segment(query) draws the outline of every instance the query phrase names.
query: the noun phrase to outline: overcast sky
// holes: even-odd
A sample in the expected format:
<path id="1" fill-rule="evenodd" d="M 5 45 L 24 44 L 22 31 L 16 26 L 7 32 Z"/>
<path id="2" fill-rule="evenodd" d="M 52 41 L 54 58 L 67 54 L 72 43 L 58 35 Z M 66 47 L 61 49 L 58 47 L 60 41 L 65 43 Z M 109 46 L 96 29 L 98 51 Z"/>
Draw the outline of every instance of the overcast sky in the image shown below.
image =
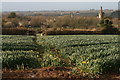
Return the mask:
<path id="1" fill-rule="evenodd" d="M 112 9 L 117 10 L 118 8 L 118 2 L 3 2 L 2 5 L 2 10 L 5 11 L 33 11 L 48 10 L 84 10 L 95 9 L 97 10 L 101 7 L 99 6 L 103 6 L 103 9 Z"/>
<path id="2" fill-rule="evenodd" d="M 3 2 L 119 2 L 120 0 L 0 0 Z"/>

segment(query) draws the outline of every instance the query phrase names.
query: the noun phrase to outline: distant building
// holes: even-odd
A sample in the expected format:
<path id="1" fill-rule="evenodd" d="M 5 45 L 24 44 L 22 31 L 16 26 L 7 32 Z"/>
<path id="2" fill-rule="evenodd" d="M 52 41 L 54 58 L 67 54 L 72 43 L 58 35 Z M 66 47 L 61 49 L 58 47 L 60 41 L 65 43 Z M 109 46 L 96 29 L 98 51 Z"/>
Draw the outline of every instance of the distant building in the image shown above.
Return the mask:
<path id="1" fill-rule="evenodd" d="M 80 14 L 80 12 L 78 11 L 76 11 L 76 14 Z"/>
<path id="2" fill-rule="evenodd" d="M 70 15 L 71 18 L 73 18 L 73 12 L 71 12 Z"/>
<path id="3" fill-rule="evenodd" d="M 23 26 L 22 22 L 20 22 L 18 23 L 20 27 Z"/>
<path id="4" fill-rule="evenodd" d="M 60 15 L 62 16 L 63 15 L 62 11 Z"/>
<path id="5" fill-rule="evenodd" d="M 104 18 L 104 13 L 102 9 L 102 7 L 101 5 L 100 11 L 98 17 L 100 20 Z"/>

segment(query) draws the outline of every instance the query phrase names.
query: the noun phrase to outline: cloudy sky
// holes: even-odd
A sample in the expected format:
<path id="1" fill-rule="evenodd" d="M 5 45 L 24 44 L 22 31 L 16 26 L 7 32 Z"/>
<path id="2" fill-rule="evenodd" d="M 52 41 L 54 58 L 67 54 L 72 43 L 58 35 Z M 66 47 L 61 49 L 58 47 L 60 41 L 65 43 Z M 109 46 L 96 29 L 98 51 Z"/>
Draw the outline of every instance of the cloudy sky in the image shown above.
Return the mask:
<path id="1" fill-rule="evenodd" d="M 3 2 L 84 2 L 82 1 L 87 2 L 119 2 L 120 0 L 0 0 Z"/>
<path id="2" fill-rule="evenodd" d="M 118 8 L 118 2 L 6 2 L 8 1 L 2 3 L 2 10 L 5 11 L 33 11 L 48 10 L 84 10 L 95 9 L 97 10 L 101 7 L 99 6 L 103 6 L 103 9 L 112 9 L 117 10 Z"/>

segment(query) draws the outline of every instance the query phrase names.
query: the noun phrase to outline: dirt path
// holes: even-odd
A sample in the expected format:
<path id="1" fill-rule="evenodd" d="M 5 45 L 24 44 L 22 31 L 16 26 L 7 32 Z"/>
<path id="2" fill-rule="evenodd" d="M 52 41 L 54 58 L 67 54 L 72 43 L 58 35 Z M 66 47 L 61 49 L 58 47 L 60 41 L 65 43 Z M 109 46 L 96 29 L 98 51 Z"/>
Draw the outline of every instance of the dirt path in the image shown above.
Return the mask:
<path id="1" fill-rule="evenodd" d="M 36 69 L 26 70 L 3 70 L 3 76 L 2 74 L 3 79 L 1 80 L 120 80 L 120 74 L 107 74 L 103 75 L 96 79 L 89 79 L 86 77 L 74 75 L 69 74 L 71 73 L 71 69 L 73 68 L 69 67 L 47 67 L 45 68 Z"/>

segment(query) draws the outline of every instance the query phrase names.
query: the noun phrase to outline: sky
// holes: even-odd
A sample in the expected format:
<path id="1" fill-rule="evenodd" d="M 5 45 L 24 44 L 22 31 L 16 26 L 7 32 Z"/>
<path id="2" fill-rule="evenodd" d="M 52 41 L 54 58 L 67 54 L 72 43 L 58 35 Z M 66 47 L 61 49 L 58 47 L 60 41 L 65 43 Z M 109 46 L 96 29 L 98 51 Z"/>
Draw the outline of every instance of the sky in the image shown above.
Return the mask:
<path id="1" fill-rule="evenodd" d="M 103 9 L 110 9 L 117 10 L 118 8 L 118 2 L 9 2 L 5 1 L 7 2 L 2 2 L 2 11 L 34 11 L 49 10 L 86 10 L 93 9 L 97 10 L 100 9 L 100 5 L 101 7 L 102 5 Z"/>
<path id="2" fill-rule="evenodd" d="M 119 2 L 120 0 L 0 0 L 3 2 L 84 2 L 82 1 L 87 2 Z"/>

